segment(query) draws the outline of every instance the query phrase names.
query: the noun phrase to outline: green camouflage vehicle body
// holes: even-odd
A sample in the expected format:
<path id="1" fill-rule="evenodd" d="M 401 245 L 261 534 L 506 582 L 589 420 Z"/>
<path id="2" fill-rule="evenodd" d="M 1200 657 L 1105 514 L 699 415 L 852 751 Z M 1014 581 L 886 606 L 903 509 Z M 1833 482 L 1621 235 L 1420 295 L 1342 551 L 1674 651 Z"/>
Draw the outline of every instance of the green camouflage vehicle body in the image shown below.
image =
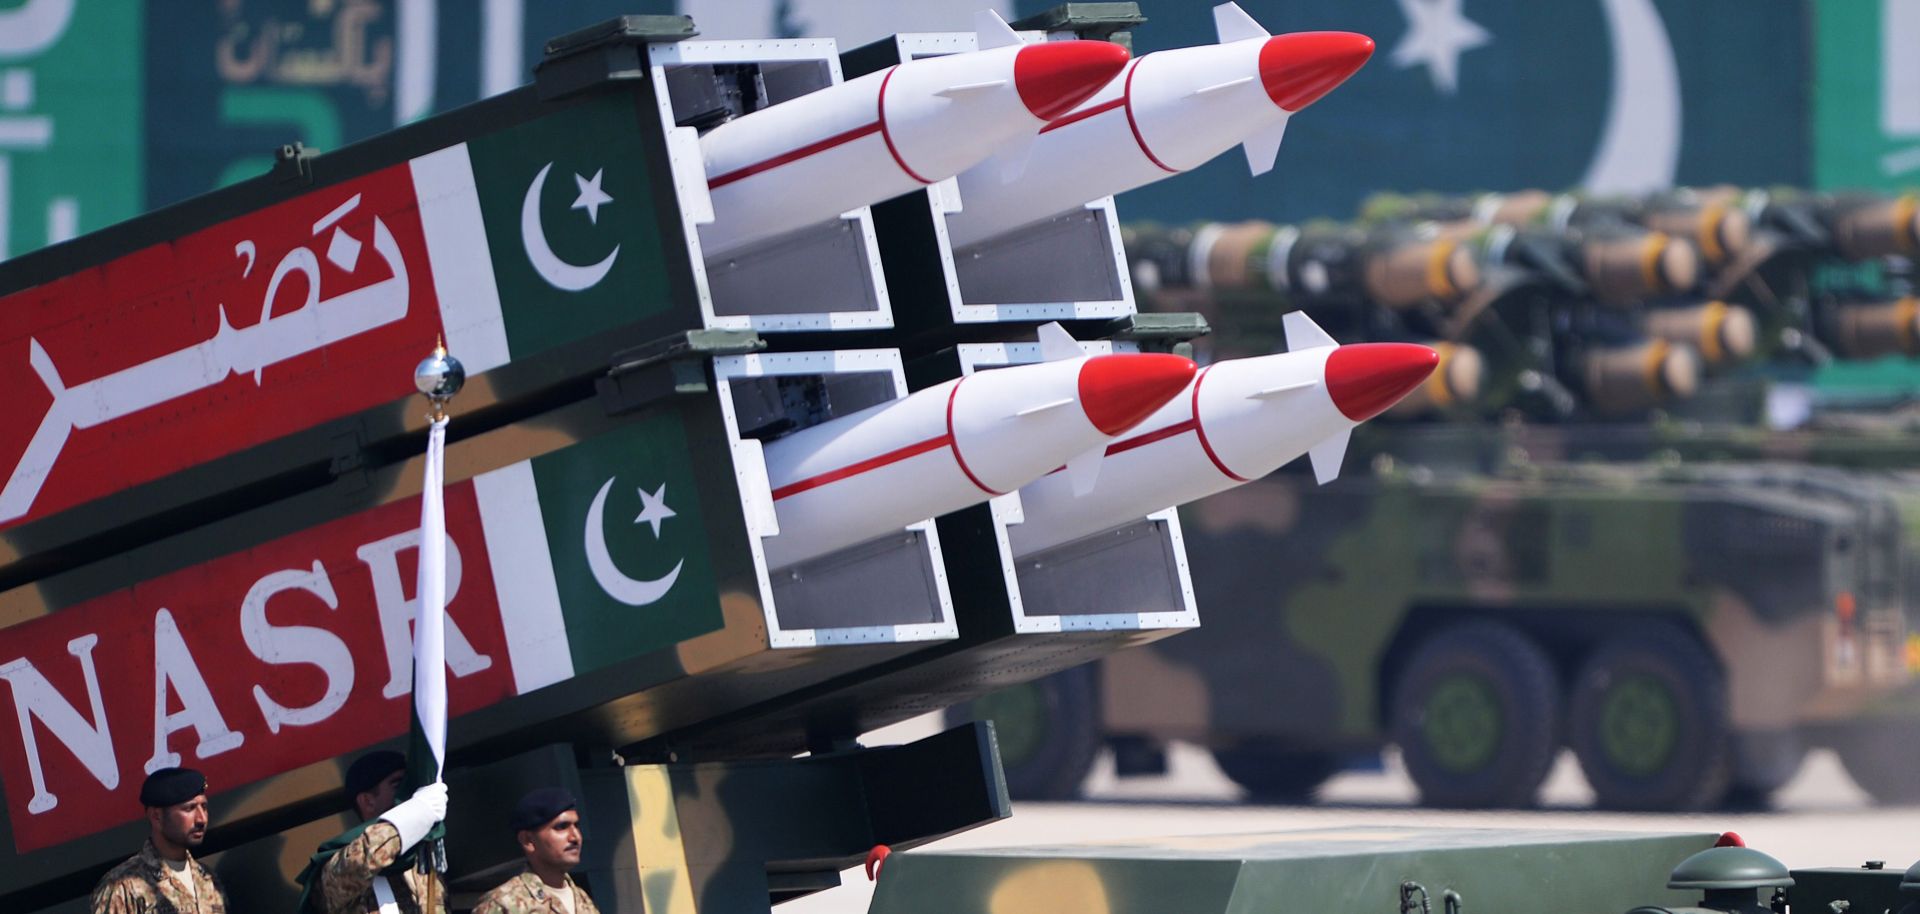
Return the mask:
<path id="1" fill-rule="evenodd" d="M 1230 914 L 1285 910 L 1355 910 L 1461 914 L 1466 911 L 1543 909 L 1578 914 L 1762 914 L 1792 911 L 1913 911 L 1920 896 L 1920 863 L 1903 872 L 1875 859 L 1860 865 L 1792 869 L 1729 832 L 1718 835 L 1499 829 L 1442 829 L 1419 827 L 1332 828 L 1187 838 L 1096 841 L 1068 846 L 909 853 L 893 859 L 880 877 L 871 910 L 877 914 L 1041 914 L 1124 914 L 1165 911 Z"/>
<path id="2" fill-rule="evenodd" d="M 900 854 L 882 870 L 870 910 L 875 914 L 1056 914 L 1142 914 L 1177 911 L 1187 914 L 1231 914 L 1275 910 L 1500 911 L 1540 908 L 1555 911 L 1612 914 L 1646 903 L 1682 904 L 1696 897 L 1662 885 L 1672 863 L 1711 845 L 1714 835 L 1380 827 L 1375 826 L 1181 838 L 1099 841 L 1067 846 Z M 1554 878 L 1535 881 L 1510 878 L 1516 866 L 1551 873 Z"/>

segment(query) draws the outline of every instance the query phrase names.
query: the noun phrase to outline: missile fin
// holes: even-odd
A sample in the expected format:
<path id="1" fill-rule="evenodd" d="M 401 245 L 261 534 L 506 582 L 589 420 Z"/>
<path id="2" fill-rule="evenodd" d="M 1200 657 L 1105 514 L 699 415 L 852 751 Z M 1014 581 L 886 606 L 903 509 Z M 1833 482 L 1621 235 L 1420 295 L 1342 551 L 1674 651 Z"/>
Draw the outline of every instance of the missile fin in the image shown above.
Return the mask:
<path id="1" fill-rule="evenodd" d="M 1007 80 L 989 80 L 980 82 L 950 86 L 933 93 L 937 96 L 952 99 L 1007 87 Z"/>
<path id="2" fill-rule="evenodd" d="M 775 507 L 762 444 L 758 439 L 745 438 L 736 442 L 733 449 L 734 458 L 741 482 L 740 490 L 745 508 L 744 517 L 751 534 L 762 538 L 777 536 L 781 531 Z"/>
<path id="3" fill-rule="evenodd" d="M 1296 310 L 1283 315 L 1283 325 L 1289 353 L 1307 349 L 1332 346 L 1339 346 L 1338 342 L 1317 325 L 1305 312 Z"/>
<path id="4" fill-rule="evenodd" d="M 1260 389 L 1247 395 L 1247 399 L 1269 399 L 1295 391 L 1309 389 L 1316 386 L 1316 382 L 1309 380 L 1303 380 Z"/>
<path id="5" fill-rule="evenodd" d="M 1351 428 L 1343 428 L 1314 445 L 1309 451 L 1310 460 L 1318 483 L 1323 485 L 1338 478 L 1351 433 Z"/>
<path id="6" fill-rule="evenodd" d="M 1079 344 L 1063 326 L 1057 322 L 1050 322 L 1039 327 L 1037 332 L 1043 361 L 1055 361 L 1083 357 L 1085 353 Z"/>
<path id="7" fill-rule="evenodd" d="M 1235 87 L 1252 83 L 1255 79 L 1251 75 L 1237 78 L 1203 87 L 1195 90 L 1188 95 L 1189 98 L 1199 97 L 1218 92 L 1222 92 Z"/>
<path id="8" fill-rule="evenodd" d="M 1000 179 L 1005 183 L 1011 183 L 1018 180 L 1025 172 L 1038 138 L 1037 134 L 1025 136 L 1002 147 L 995 157 L 998 164 Z"/>
<path id="9" fill-rule="evenodd" d="M 995 48 L 1023 44 L 1018 35 L 997 12 L 989 9 L 980 11 L 975 18 L 975 28 L 978 50 L 987 50 Z"/>
<path id="10" fill-rule="evenodd" d="M 1271 37 L 1271 34 L 1241 8 L 1237 3 L 1227 2 L 1215 6 L 1213 10 L 1215 24 L 1219 43 L 1224 44 L 1241 40 Z"/>
<path id="11" fill-rule="evenodd" d="M 1069 460 L 1066 471 L 1076 497 L 1083 497 L 1091 493 L 1096 486 L 1105 454 L 1105 445 L 1086 450 Z"/>
<path id="12" fill-rule="evenodd" d="M 1017 418 L 1036 414 L 1066 406 L 1075 405 L 1079 402 L 1073 398 L 1069 397 L 1027 407 L 1018 411 L 1014 414 Z"/>
<path id="13" fill-rule="evenodd" d="M 1264 174 L 1273 169 L 1284 135 L 1288 119 L 1283 118 L 1275 125 L 1257 132 L 1242 143 L 1251 174 L 1257 176 Z"/>

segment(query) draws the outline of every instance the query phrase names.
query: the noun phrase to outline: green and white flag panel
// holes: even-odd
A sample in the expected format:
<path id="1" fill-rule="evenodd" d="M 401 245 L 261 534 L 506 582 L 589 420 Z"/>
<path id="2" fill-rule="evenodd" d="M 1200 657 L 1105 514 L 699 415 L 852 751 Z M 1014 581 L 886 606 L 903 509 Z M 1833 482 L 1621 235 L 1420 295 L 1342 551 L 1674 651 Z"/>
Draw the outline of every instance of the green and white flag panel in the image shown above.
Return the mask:
<path id="1" fill-rule="evenodd" d="M 615 328 L 664 315 L 674 308 L 669 271 L 633 96 L 609 93 L 517 126 L 415 158 L 410 164 L 450 349 L 475 373 Z"/>
<path id="2" fill-rule="evenodd" d="M 683 430 L 675 415 L 658 414 L 565 449 L 477 476 L 474 483 L 518 693 L 522 693 L 664 648 L 723 627 L 701 502 Z"/>

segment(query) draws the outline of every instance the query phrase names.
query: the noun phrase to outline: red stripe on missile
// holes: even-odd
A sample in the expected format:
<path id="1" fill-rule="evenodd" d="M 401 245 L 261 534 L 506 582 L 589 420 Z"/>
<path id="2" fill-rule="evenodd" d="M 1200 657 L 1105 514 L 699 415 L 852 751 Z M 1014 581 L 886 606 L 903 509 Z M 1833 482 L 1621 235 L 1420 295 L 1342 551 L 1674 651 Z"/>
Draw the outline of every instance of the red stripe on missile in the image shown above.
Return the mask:
<path id="1" fill-rule="evenodd" d="M 959 450 L 953 428 L 953 402 L 960 384 L 956 383 L 950 393 L 946 411 L 947 434 L 905 446 L 847 466 L 793 482 L 773 490 L 772 496 L 775 501 L 855 476 L 926 453 L 944 448 L 951 448 L 956 463 L 969 480 L 984 492 L 996 496 L 1003 494 L 986 486 L 970 470 Z"/>
<path id="2" fill-rule="evenodd" d="M 1106 449 L 1105 455 L 1110 457 L 1118 454 L 1192 431 L 1197 431 L 1199 427 L 1198 417 L 1185 420 L 1139 436 L 1114 443 Z"/>
<path id="3" fill-rule="evenodd" d="M 1158 158 L 1147 145 L 1140 131 L 1131 106 L 1131 82 L 1138 69 L 1137 65 L 1128 69 L 1121 100 L 1127 116 L 1129 127 L 1136 142 L 1143 154 L 1154 164 L 1168 173 L 1178 173 L 1178 170 L 1167 165 Z"/>
<path id="4" fill-rule="evenodd" d="M 746 166 L 710 179 L 709 190 L 716 190 L 727 185 L 872 134 L 878 132 L 884 133 L 884 123 L 874 122 L 844 132 L 751 165 Z M 892 151 L 892 144 L 888 140 L 888 149 Z"/>
<path id="5" fill-rule="evenodd" d="M 953 453 L 956 463 L 964 474 L 976 487 L 992 496 L 1004 494 L 987 486 L 971 471 L 959 449 L 953 425 L 953 408 L 958 389 L 967 380 L 963 377 L 950 391 L 949 400 L 946 408 L 947 440 L 952 443 Z"/>
<path id="6" fill-rule="evenodd" d="M 1038 132 L 1042 134 L 1123 106 L 1126 102 L 1125 97 L 1117 97 L 1108 101 L 1071 114 L 1054 121 L 1050 122 Z"/>
<path id="7" fill-rule="evenodd" d="M 1221 473 L 1238 482 L 1250 482 L 1250 479 L 1236 474 L 1223 463 L 1211 446 L 1199 417 L 1198 402 L 1201 385 L 1211 366 L 1201 371 L 1193 383 L 1192 406 L 1192 420 L 1198 440 L 1208 458 Z"/>
<path id="8" fill-rule="evenodd" d="M 886 127 L 885 101 L 887 86 L 896 68 L 890 69 L 883 79 L 877 95 L 877 124 L 888 151 L 901 170 L 910 177 L 923 184 L 930 184 L 934 182 L 914 171 L 900 155 Z"/>
<path id="9" fill-rule="evenodd" d="M 797 481 L 773 490 L 772 497 L 777 501 L 793 495 L 817 488 L 925 453 L 951 446 L 954 440 L 950 433 L 910 445 L 825 473 Z"/>

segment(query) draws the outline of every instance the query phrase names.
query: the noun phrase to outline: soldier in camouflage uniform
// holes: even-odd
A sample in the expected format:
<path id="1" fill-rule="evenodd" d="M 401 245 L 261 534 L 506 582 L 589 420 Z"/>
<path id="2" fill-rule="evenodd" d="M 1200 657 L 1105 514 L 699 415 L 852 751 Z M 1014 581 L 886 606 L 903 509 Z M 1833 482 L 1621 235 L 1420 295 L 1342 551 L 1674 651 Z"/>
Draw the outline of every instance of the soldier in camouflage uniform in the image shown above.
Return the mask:
<path id="1" fill-rule="evenodd" d="M 226 914 L 224 894 L 214 875 L 193 858 L 190 850 L 203 842 L 207 823 L 206 780 L 200 772 L 179 768 L 164 768 L 150 774 L 139 792 L 150 826 L 150 835 L 138 854 L 109 871 L 94 890 L 89 910 L 94 914 Z"/>
<path id="2" fill-rule="evenodd" d="M 445 914 L 446 889 L 435 873 L 419 873 L 414 866 L 394 867 L 395 863 L 424 837 L 433 824 L 443 819 L 448 805 L 445 784 L 430 784 L 420 788 L 407 801 L 394 803 L 395 791 L 404 775 L 404 756 L 384 751 L 367 754 L 353 764 L 347 773 L 347 790 L 354 808 L 365 824 L 323 844 L 300 879 L 305 886 L 303 914 L 375 914 L 390 902 L 400 914 Z"/>
<path id="3" fill-rule="evenodd" d="M 599 914 L 590 897 L 567 875 L 580 861 L 582 841 L 575 798 L 560 788 L 541 788 L 529 793 L 518 802 L 509 821 L 527 862 L 527 869 L 481 897 L 472 914 Z"/>

